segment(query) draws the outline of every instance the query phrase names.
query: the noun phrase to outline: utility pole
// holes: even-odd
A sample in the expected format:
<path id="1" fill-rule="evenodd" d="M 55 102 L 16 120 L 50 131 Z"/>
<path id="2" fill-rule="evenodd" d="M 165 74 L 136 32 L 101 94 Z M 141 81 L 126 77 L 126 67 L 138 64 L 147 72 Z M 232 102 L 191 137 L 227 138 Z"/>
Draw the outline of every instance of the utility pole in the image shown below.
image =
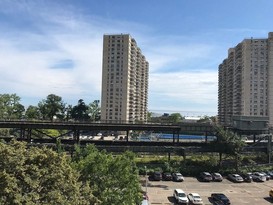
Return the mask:
<path id="1" fill-rule="evenodd" d="M 268 145 L 267 149 L 268 155 L 268 163 L 270 164 L 271 163 L 271 159 L 272 147 L 272 135 L 271 132 L 268 136 Z"/>
<path id="2" fill-rule="evenodd" d="M 145 194 L 147 199 L 148 194 L 147 187 L 148 182 L 147 177 L 147 168 L 145 165 Z"/>

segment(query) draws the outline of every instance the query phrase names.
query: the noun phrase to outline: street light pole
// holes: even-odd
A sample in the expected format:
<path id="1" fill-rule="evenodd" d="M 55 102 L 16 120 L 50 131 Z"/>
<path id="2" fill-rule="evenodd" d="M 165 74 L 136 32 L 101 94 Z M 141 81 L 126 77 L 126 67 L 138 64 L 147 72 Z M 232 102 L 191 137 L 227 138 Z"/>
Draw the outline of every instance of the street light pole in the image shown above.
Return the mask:
<path id="1" fill-rule="evenodd" d="M 145 191 L 146 199 L 148 195 L 146 194 L 148 194 L 147 191 L 147 182 L 148 184 L 147 179 L 147 169 L 145 165 Z"/>

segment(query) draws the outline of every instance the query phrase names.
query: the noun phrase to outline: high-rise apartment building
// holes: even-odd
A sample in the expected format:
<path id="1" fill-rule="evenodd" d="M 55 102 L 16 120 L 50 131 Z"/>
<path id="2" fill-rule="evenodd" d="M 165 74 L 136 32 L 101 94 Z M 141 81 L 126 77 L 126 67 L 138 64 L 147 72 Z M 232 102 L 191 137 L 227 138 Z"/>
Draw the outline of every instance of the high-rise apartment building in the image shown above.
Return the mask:
<path id="1" fill-rule="evenodd" d="M 238 116 L 268 117 L 270 126 L 273 127 L 273 32 L 269 32 L 268 38 L 256 39 L 253 38 L 244 40 L 235 47 L 229 49 L 227 58 L 219 65 L 218 80 L 218 119 L 220 124 L 228 126 L 232 124 L 232 117 Z"/>
<path id="2" fill-rule="evenodd" d="M 148 90 L 148 77 L 149 65 L 137 44 L 134 38 L 133 38 L 128 34 L 120 34 L 116 35 L 104 35 L 103 42 L 102 88 L 101 99 L 101 120 L 107 122 L 146 122 L 147 118 Z"/>

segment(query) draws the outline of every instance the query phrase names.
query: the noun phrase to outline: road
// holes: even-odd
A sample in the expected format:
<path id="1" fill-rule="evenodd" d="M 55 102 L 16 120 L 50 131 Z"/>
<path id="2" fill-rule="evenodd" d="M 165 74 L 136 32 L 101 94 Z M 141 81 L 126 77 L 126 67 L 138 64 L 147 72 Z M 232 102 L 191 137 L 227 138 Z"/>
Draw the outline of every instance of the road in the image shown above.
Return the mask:
<path id="1" fill-rule="evenodd" d="M 155 181 L 148 181 L 147 185 L 147 189 L 149 200 L 151 205 L 174 205 L 175 203 L 173 197 L 173 190 L 177 188 L 184 190 L 187 194 L 191 192 L 199 193 L 202 198 L 205 205 L 213 204 L 210 199 L 211 193 L 216 192 L 220 192 L 225 194 L 230 200 L 232 205 L 263 205 L 272 204 L 273 202 L 269 197 L 269 191 L 273 186 L 273 180 L 268 181 L 260 183 L 259 182 L 243 183 L 233 183 L 226 179 L 221 182 L 199 182 L 196 178 L 190 177 L 185 177 L 185 182 Z M 145 185 L 145 178 L 141 179 L 144 192 L 146 188 Z"/>

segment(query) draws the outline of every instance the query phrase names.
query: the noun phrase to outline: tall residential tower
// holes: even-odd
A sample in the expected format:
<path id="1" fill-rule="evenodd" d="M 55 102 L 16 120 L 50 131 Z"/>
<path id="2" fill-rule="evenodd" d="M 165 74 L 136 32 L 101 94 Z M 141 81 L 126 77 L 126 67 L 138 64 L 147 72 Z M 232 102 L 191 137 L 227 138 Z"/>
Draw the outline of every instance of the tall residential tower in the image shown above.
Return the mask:
<path id="1" fill-rule="evenodd" d="M 227 58 L 219 65 L 218 80 L 218 119 L 221 124 L 227 126 L 231 125 L 234 116 L 268 117 L 269 121 L 269 126 L 273 127 L 273 32 L 268 34 L 268 38 L 255 39 L 253 38 L 244 40 L 235 47 L 229 49 Z"/>
<path id="2" fill-rule="evenodd" d="M 148 87 L 148 77 L 149 65 L 137 44 L 134 38 L 133 38 L 128 34 L 120 34 L 116 35 L 104 35 L 103 42 L 102 84 L 101 103 L 101 120 L 107 122 L 146 122 L 147 120 Z"/>

